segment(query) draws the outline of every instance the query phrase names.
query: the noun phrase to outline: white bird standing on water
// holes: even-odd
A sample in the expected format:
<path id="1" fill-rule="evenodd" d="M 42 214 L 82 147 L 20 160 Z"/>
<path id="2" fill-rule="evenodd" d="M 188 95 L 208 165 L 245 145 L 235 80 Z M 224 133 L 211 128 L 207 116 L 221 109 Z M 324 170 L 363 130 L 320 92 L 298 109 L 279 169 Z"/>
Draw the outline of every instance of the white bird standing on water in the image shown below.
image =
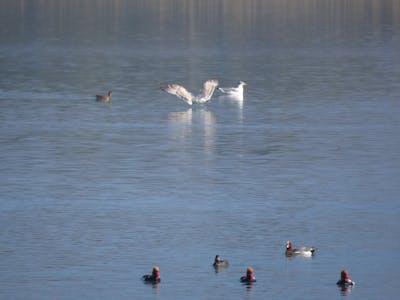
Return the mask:
<path id="1" fill-rule="evenodd" d="M 226 88 L 222 88 L 220 87 L 217 89 L 228 96 L 240 99 L 243 99 L 244 86 L 248 85 L 247 84 L 247 83 L 243 81 L 239 81 L 238 86 L 236 87 Z"/>
<path id="2" fill-rule="evenodd" d="M 206 102 L 210 100 L 215 90 L 218 85 L 218 80 L 207 80 L 203 85 L 202 93 L 196 96 L 189 92 L 183 87 L 179 85 L 175 84 L 166 84 L 164 83 L 160 85 L 161 89 L 173 95 L 175 95 L 186 102 L 190 105 L 197 103 L 201 104 Z"/>

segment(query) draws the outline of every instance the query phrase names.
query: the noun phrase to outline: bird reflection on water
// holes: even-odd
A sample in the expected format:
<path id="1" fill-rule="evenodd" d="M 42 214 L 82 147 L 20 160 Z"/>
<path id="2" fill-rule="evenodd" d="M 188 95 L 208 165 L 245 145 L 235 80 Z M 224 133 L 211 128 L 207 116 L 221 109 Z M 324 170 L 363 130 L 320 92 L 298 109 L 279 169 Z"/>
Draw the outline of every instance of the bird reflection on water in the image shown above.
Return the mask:
<path id="1" fill-rule="evenodd" d="M 202 108 L 191 108 L 187 110 L 178 112 L 172 112 L 168 114 L 168 119 L 170 124 L 171 134 L 179 143 L 186 144 L 187 140 L 191 137 L 193 132 L 197 129 L 204 130 L 204 133 L 201 135 L 204 137 L 203 144 L 204 151 L 210 153 L 214 152 L 215 140 L 215 127 L 216 119 L 213 113 L 209 111 L 205 108 L 201 107 Z"/>

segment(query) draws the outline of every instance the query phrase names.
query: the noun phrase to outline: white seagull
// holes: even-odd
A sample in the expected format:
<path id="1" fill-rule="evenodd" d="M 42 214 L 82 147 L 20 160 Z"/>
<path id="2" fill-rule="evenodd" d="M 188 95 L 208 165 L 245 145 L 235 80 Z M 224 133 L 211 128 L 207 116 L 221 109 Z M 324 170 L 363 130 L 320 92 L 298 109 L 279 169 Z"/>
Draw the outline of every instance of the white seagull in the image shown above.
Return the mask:
<path id="1" fill-rule="evenodd" d="M 244 87 L 245 85 L 246 87 L 247 83 L 243 81 L 239 81 L 238 86 L 236 87 L 226 88 L 222 88 L 220 87 L 217 89 L 228 96 L 243 99 L 243 95 Z"/>
<path id="2" fill-rule="evenodd" d="M 215 90 L 218 85 L 218 80 L 207 80 L 203 85 L 203 89 L 200 95 L 195 96 L 189 92 L 183 87 L 177 84 L 166 84 L 164 83 L 160 85 L 161 90 L 165 91 L 180 98 L 186 102 L 190 105 L 197 103 L 201 104 L 206 102 L 210 100 Z"/>

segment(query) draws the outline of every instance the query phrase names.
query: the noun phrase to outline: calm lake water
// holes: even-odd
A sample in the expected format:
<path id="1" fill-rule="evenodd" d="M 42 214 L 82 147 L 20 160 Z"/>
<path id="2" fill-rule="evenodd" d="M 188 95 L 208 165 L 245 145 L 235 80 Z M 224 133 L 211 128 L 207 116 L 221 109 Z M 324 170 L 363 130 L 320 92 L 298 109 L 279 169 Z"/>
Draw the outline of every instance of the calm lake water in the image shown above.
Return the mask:
<path id="1" fill-rule="evenodd" d="M 400 3 L 395 0 L 348 1 L 288 0 L 192 0 L 107 0 L 100 1 L 2 0 L 0 7 L 0 299 L 323 299 L 395 299 L 399 296 L 400 260 Z M 248 83 L 243 101 L 221 97 L 217 92 L 206 106 L 193 107 L 158 89 L 161 82 L 177 82 L 196 93 L 209 78 L 217 78 L 222 86 L 234 86 L 241 79 Z M 295 245 L 312 245 L 319 249 L 311 259 L 287 259 L 284 255 L 285 240 L 292 240 Z M 352 290 L 342 291 L 335 284 L 342 268 L 347 268 L 357 284 Z M 162 282 L 158 286 L 144 285 L 140 278 L 155 265 L 160 267 Z M 258 281 L 250 289 L 238 282 L 248 266 L 253 266 Z M 217 273 L 211 266 L 216 253 L 229 260 L 231 266 Z M 113 89 L 113 105 L 95 102 L 95 94 L 104 93 Z"/>

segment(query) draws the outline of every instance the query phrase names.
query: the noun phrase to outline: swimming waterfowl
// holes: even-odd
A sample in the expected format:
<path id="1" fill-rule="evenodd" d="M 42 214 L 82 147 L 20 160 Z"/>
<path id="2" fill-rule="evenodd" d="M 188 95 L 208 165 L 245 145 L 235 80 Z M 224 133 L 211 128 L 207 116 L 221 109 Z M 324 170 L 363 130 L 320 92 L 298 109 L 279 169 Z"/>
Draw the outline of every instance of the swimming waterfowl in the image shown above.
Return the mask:
<path id="1" fill-rule="evenodd" d="M 229 263 L 228 261 L 223 259 L 218 255 L 216 255 L 213 265 L 216 268 L 222 267 L 226 267 L 230 264 Z"/>
<path id="2" fill-rule="evenodd" d="M 96 95 L 96 101 L 101 102 L 111 102 L 112 100 L 112 92 L 110 89 L 107 94 L 108 95 Z"/>
<path id="3" fill-rule="evenodd" d="M 290 241 L 287 241 L 286 244 L 286 248 L 285 255 L 288 257 L 294 256 L 299 255 L 297 256 L 311 257 L 314 253 L 316 249 L 313 247 L 300 247 L 296 249 L 295 249 Z"/>
<path id="4" fill-rule="evenodd" d="M 159 267 L 158 266 L 154 266 L 151 275 L 143 275 L 142 278 L 144 282 L 151 283 L 159 283 L 161 280 L 159 269 Z"/>
<path id="5" fill-rule="evenodd" d="M 245 85 L 246 87 L 247 83 L 243 81 L 239 81 L 238 86 L 236 87 L 223 88 L 219 87 L 218 88 L 219 91 L 227 95 L 228 96 L 236 98 L 243 99 L 244 87 Z"/>
<path id="6" fill-rule="evenodd" d="M 253 273 L 254 273 L 254 271 L 252 267 L 248 267 L 246 271 L 246 276 L 242 276 L 240 279 L 241 282 L 244 283 L 251 283 L 256 282 L 256 279 Z"/>
<path id="7" fill-rule="evenodd" d="M 342 287 L 349 287 L 355 285 L 355 282 L 350 279 L 349 275 L 347 270 L 342 270 L 341 273 L 341 277 L 337 284 L 338 285 Z"/>
<path id="8" fill-rule="evenodd" d="M 203 84 L 203 88 L 202 93 L 196 96 L 186 90 L 183 86 L 176 84 L 169 84 L 163 83 L 160 85 L 160 89 L 178 97 L 190 105 L 197 103 L 201 104 L 206 102 L 210 100 L 215 90 L 218 85 L 218 81 L 213 79 L 214 80 L 208 80 Z"/>

